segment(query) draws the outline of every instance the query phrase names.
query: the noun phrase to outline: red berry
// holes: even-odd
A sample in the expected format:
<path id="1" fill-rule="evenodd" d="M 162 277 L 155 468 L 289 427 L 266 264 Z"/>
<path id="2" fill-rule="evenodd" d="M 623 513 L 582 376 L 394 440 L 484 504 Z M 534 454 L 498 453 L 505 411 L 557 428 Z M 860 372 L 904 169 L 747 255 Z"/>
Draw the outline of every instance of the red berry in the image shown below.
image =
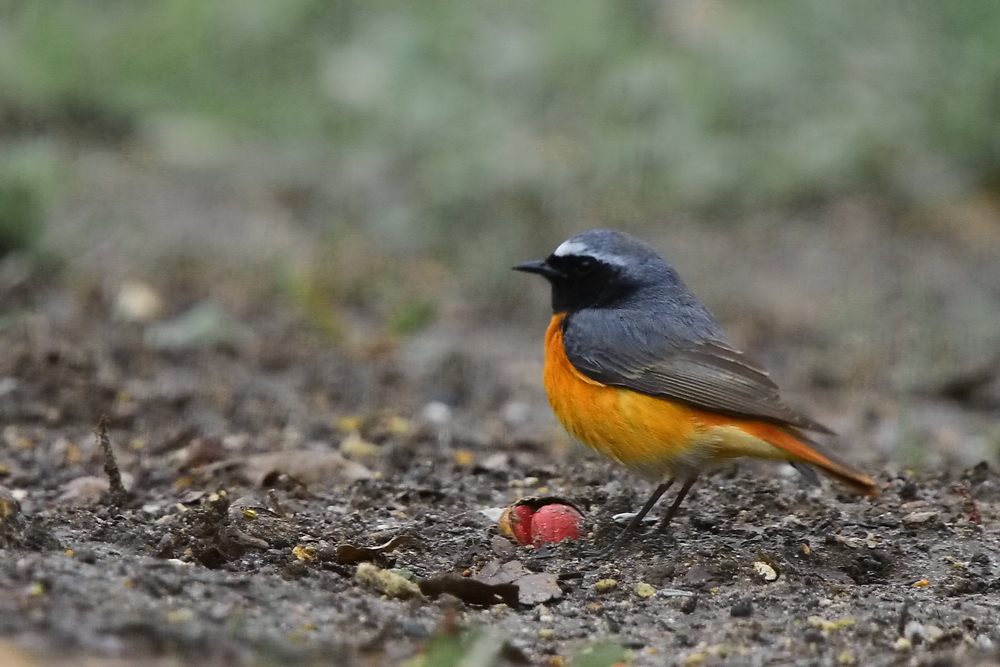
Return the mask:
<path id="1" fill-rule="evenodd" d="M 579 540 L 582 515 L 573 507 L 559 503 L 552 503 L 543 506 L 534 513 L 530 520 L 531 536 L 530 542 L 537 547 L 545 543 L 559 543 L 566 539 Z"/>

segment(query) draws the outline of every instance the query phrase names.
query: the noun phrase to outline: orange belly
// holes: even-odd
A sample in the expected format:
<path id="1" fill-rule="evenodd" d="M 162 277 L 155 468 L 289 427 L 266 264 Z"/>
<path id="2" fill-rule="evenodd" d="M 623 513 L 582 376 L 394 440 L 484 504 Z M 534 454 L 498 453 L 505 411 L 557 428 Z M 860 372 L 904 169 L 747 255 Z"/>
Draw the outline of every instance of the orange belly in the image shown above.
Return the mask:
<path id="1" fill-rule="evenodd" d="M 583 443 L 644 477 L 657 479 L 695 473 L 708 464 L 725 459 L 742 456 L 772 459 L 802 460 L 767 441 L 791 438 L 771 424 L 733 418 L 697 410 L 681 404 L 600 383 L 583 375 L 566 357 L 562 341 L 562 321 L 565 314 L 557 314 L 553 318 L 546 333 L 546 357 L 544 381 L 551 407 L 565 428 Z"/>

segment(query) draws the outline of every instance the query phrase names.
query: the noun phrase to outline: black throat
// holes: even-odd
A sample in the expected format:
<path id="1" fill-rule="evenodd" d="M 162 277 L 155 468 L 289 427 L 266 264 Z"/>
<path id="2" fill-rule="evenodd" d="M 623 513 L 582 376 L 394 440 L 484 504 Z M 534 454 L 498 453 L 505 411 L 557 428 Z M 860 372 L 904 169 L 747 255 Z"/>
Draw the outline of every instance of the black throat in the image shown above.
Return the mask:
<path id="1" fill-rule="evenodd" d="M 546 276 L 551 284 L 552 294 L 552 307 L 554 313 L 570 313 L 588 308 L 608 308 L 618 304 L 634 290 L 635 286 L 625 279 L 620 267 L 588 257 L 576 256 L 558 256 L 552 255 L 545 261 L 561 274 Z"/>

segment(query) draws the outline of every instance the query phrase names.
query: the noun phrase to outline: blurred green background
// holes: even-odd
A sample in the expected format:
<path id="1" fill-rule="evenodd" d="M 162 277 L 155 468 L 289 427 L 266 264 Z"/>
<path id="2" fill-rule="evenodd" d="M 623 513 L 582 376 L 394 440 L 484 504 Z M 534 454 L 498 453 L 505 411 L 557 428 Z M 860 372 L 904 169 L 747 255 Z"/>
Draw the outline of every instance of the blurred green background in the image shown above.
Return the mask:
<path id="1" fill-rule="evenodd" d="M 1000 173 L 1000 4 L 993 0 L 889 0 L 885 2 L 801 0 L 583 0 L 529 1 L 435 0 L 420 2 L 285 0 L 165 0 L 125 3 L 78 0 L 4 0 L 0 7 L 0 239 L 6 247 L 27 243 L 74 176 L 69 156 L 83 142 L 125 147 L 134 159 L 222 179 L 252 178 L 273 187 L 298 214 L 331 235 L 359 231 L 396 250 L 420 249 L 479 272 L 506 266 L 512 256 L 556 241 L 570 231 L 606 223 L 636 229 L 673 216 L 724 223 L 764 208 L 810 205 L 847 194 L 875 193 L 897 206 L 919 209 L 997 187 Z"/>

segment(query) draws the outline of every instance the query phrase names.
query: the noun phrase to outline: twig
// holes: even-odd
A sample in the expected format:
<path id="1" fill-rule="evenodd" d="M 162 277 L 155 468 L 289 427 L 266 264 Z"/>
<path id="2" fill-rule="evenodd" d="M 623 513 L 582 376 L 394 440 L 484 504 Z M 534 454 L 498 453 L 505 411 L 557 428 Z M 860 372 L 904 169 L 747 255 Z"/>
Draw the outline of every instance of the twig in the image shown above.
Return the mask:
<path id="1" fill-rule="evenodd" d="M 121 476 L 111 445 L 107 432 L 108 426 L 108 417 L 104 414 L 100 420 L 95 431 L 95 435 L 99 442 L 105 458 L 104 470 L 109 479 L 110 486 L 109 495 L 112 506 L 117 507 L 123 506 L 128 498 L 128 493 L 122 482 Z"/>
<path id="2" fill-rule="evenodd" d="M 957 492 L 963 499 L 964 508 L 970 521 L 974 524 L 981 525 L 982 521 L 982 516 L 975 500 L 972 496 L 965 484 L 958 483 L 953 486 L 953 490 Z"/>

